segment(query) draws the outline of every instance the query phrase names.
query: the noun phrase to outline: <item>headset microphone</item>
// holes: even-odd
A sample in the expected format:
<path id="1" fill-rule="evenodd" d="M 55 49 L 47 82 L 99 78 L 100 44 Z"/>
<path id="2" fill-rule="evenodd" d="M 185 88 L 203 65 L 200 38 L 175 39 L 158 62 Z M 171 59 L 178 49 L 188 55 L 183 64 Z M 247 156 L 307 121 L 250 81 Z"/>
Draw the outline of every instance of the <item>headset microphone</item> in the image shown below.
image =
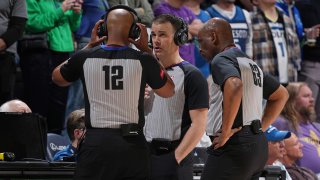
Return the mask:
<path id="1" fill-rule="evenodd" d="M 13 161 L 15 158 L 15 154 L 11 152 L 2 152 L 4 153 L 0 153 L 0 161 Z"/>
<path id="2" fill-rule="evenodd" d="M 151 33 L 149 36 L 148 46 L 152 49 L 153 49 L 152 35 Z"/>

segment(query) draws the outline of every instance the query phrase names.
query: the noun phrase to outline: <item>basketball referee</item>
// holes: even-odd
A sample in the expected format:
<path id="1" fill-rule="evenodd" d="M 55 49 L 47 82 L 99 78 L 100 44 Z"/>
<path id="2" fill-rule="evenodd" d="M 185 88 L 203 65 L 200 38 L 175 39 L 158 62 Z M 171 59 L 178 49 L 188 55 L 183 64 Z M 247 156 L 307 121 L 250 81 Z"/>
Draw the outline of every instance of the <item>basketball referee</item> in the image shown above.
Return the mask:
<path id="1" fill-rule="evenodd" d="M 175 85 L 175 95 L 170 98 L 163 98 L 155 94 L 147 89 L 147 97 L 145 101 L 145 105 L 146 121 L 144 130 L 146 138 L 149 143 L 151 151 L 151 174 L 152 180 L 193 180 L 193 158 L 192 151 L 203 135 L 205 130 L 206 120 L 209 104 L 208 86 L 206 80 L 198 69 L 187 61 L 181 58 L 179 54 L 179 47 L 188 41 L 188 26 L 182 18 L 167 14 L 163 14 L 156 17 L 152 23 L 151 32 L 153 47 L 156 56 L 166 69 L 168 73 L 173 80 Z"/>
<path id="2" fill-rule="evenodd" d="M 270 76 L 264 74 L 254 61 L 251 60 L 248 56 L 235 46 L 233 39 L 231 25 L 223 19 L 213 18 L 206 23 L 199 33 L 200 52 L 210 63 L 212 72 L 213 84 L 211 88 L 213 92 L 213 96 L 208 113 L 207 134 L 211 136 L 214 144 L 208 148 L 208 158 L 201 178 L 202 180 L 221 179 L 230 180 L 239 179 L 243 180 L 258 179 L 263 169 L 266 162 L 268 153 L 267 142 L 263 133 L 280 113 L 286 102 L 288 95 L 286 89 Z M 263 114 L 262 107 L 262 101 L 264 97 L 268 101 Z"/>
<path id="3" fill-rule="evenodd" d="M 119 5 L 111 8 L 105 16 L 105 20 L 103 26 L 106 30 L 104 33 L 107 37 L 106 45 L 99 46 L 79 51 L 67 61 L 55 69 L 53 73 L 53 81 L 59 85 L 65 86 L 80 78 L 83 84 L 85 101 L 85 119 L 87 130 L 84 140 L 79 150 L 75 175 L 75 179 L 79 180 L 83 179 L 108 180 L 122 179 L 133 180 L 144 180 L 148 178 L 149 166 L 150 166 L 146 141 L 143 134 L 144 118 L 144 112 L 143 108 L 144 100 L 144 89 L 147 83 L 159 96 L 166 97 L 171 97 L 174 93 L 174 85 L 171 79 L 153 56 L 135 50 L 129 47 L 129 38 L 134 39 L 138 38 L 141 30 L 137 24 L 136 12 L 132 9 L 126 6 Z M 93 30 L 93 40 L 99 38 L 95 37 L 99 24 L 97 23 Z"/>

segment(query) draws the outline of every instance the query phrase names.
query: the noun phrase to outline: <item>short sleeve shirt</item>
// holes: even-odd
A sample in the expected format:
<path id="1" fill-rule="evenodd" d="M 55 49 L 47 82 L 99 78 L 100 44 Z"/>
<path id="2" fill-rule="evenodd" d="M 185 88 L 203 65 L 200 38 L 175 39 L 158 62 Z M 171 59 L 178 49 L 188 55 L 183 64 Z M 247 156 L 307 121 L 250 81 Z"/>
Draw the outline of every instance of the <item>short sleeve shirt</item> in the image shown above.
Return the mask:
<path id="1" fill-rule="evenodd" d="M 170 141 L 179 140 L 182 138 L 190 126 L 192 122 L 189 111 L 197 109 L 208 108 L 208 100 L 209 98 L 207 81 L 198 69 L 186 61 L 167 68 L 167 72 L 173 80 L 175 87 L 175 96 L 168 98 L 162 98 L 153 93 L 150 99 L 146 100 L 146 105 L 149 110 L 146 113 L 145 134 L 148 141 L 155 139 L 165 139 Z"/>
<path id="2" fill-rule="evenodd" d="M 250 125 L 253 120 L 261 120 L 262 114 L 262 102 L 263 98 L 267 99 L 280 85 L 277 81 L 270 76 L 264 75 L 262 71 L 255 62 L 250 59 L 247 55 L 237 48 L 232 48 L 217 54 L 211 62 L 212 76 L 213 82 L 210 87 L 211 95 L 209 112 L 208 111 L 207 132 L 208 135 L 213 135 L 220 129 L 222 124 L 223 104 L 223 88 L 226 80 L 231 77 L 236 77 L 242 80 L 243 86 L 243 93 L 240 107 L 233 125 L 233 128 L 247 125 Z"/>
<path id="3" fill-rule="evenodd" d="M 166 83 L 167 79 L 163 71 L 157 61 L 153 56 L 134 50 L 126 46 L 119 47 L 117 46 L 102 46 L 87 50 L 83 50 L 76 54 L 65 64 L 61 68 L 61 74 L 66 80 L 71 82 L 80 78 L 83 84 L 84 92 L 86 116 L 86 127 L 103 128 L 119 128 L 120 124 L 135 123 L 139 123 L 140 120 L 144 121 L 143 103 L 144 91 L 146 83 L 153 89 L 159 89 Z"/>

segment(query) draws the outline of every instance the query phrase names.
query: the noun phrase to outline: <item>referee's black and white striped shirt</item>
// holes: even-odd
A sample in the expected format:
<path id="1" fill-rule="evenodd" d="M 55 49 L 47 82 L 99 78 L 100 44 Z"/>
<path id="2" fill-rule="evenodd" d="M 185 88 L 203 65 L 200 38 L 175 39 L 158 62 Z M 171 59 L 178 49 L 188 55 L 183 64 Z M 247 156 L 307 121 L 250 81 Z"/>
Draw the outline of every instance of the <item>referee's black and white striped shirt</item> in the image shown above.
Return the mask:
<path id="1" fill-rule="evenodd" d="M 152 97 L 145 101 L 146 111 L 146 119 L 144 131 L 146 138 L 149 142 L 153 139 L 163 139 L 171 141 L 180 140 L 190 126 L 191 122 L 189 111 L 195 109 L 208 108 L 208 99 L 209 99 L 207 82 L 199 70 L 188 62 L 184 61 L 166 69 L 175 84 L 175 96 L 168 98 L 163 98 L 155 94 L 150 96 Z"/>
<path id="2" fill-rule="evenodd" d="M 247 55 L 237 48 L 232 48 L 218 54 L 211 62 L 211 66 L 213 83 L 210 84 L 210 106 L 208 114 L 206 133 L 211 136 L 216 134 L 215 133 L 220 129 L 222 124 L 223 104 L 223 86 L 226 80 L 230 77 L 237 77 L 241 79 L 243 84 L 243 93 L 240 107 L 233 125 L 233 128 L 248 125 L 250 125 L 253 120 L 261 120 L 262 116 L 262 102 L 263 98 L 267 99 L 279 86 L 279 82 L 269 75 L 264 75 L 262 71 L 255 62 L 250 59 Z"/>
<path id="3" fill-rule="evenodd" d="M 144 120 L 143 101 L 144 95 L 144 91 L 146 83 L 152 88 L 156 89 L 160 88 L 165 84 L 167 80 L 156 59 L 150 55 L 132 49 L 126 46 L 100 46 L 87 50 L 83 50 L 71 57 L 69 61 L 61 67 L 61 74 L 67 81 L 71 82 L 81 78 L 84 90 L 86 121 L 86 127 L 91 128 L 119 128 L 120 124 L 137 123 Z"/>

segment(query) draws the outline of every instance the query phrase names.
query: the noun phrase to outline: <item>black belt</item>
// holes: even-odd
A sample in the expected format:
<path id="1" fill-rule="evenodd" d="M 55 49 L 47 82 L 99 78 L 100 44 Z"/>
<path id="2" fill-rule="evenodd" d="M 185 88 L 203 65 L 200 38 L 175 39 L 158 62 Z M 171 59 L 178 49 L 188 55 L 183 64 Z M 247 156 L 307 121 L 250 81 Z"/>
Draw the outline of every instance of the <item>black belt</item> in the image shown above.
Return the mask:
<path id="1" fill-rule="evenodd" d="M 143 131 L 138 124 L 133 124 L 134 123 L 130 124 L 124 124 L 120 125 L 120 128 L 87 128 L 87 132 L 90 133 L 104 133 L 113 134 L 117 134 L 121 135 L 125 137 L 132 136 L 136 136 L 143 135 Z"/>
<path id="2" fill-rule="evenodd" d="M 98 134 L 96 133 L 112 134 L 121 135 L 121 129 L 117 128 L 87 128 L 86 130 L 86 134 Z"/>
<path id="3" fill-rule="evenodd" d="M 241 130 L 235 133 L 233 136 L 235 136 L 251 134 L 253 135 L 263 133 L 261 126 L 261 121 L 259 120 L 255 120 L 249 125 L 242 126 Z M 212 142 L 215 136 L 209 136 L 211 140 Z"/>
<path id="4" fill-rule="evenodd" d="M 0 56 L 11 55 L 9 56 L 15 57 L 15 54 L 11 52 L 5 51 L 1 52 L 0 51 Z"/>
<path id="5" fill-rule="evenodd" d="M 148 142 L 149 147 L 151 152 L 151 154 L 157 155 L 161 155 L 169 153 L 175 150 L 178 145 L 180 144 L 180 140 L 171 141 L 163 140 L 154 139 L 150 142 Z"/>

